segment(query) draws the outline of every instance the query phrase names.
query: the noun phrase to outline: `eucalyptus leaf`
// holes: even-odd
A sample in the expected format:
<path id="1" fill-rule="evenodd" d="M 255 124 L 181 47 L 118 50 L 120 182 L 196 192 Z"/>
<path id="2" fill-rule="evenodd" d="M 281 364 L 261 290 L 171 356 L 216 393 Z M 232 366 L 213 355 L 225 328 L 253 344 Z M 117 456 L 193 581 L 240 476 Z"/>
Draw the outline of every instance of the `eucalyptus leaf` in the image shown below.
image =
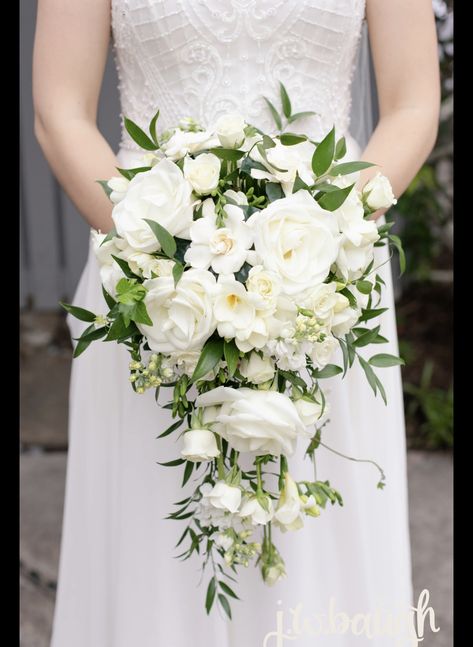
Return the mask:
<path id="1" fill-rule="evenodd" d="M 376 396 L 377 390 L 376 375 L 367 361 L 360 356 L 358 356 L 359 361 L 364 371 L 367 378 L 368 382 L 372 389 Z"/>
<path id="2" fill-rule="evenodd" d="M 273 202 L 284 197 L 284 193 L 280 184 L 271 182 L 267 182 L 265 186 L 265 190 L 268 197 L 269 202 Z"/>
<path id="3" fill-rule="evenodd" d="M 307 141 L 307 137 L 303 135 L 300 135 L 292 133 L 284 133 L 279 137 L 281 144 L 286 146 L 290 146 L 298 144 Z"/>
<path id="4" fill-rule="evenodd" d="M 302 111 L 304 112 L 295 113 L 291 115 L 288 119 L 288 123 L 292 123 L 298 119 L 304 118 L 312 116 L 319 114 L 313 111 Z"/>
<path id="5" fill-rule="evenodd" d="M 264 97 L 263 97 L 270 111 L 274 121 L 276 125 L 279 130 L 282 130 L 282 121 L 280 116 L 278 112 L 272 103 L 268 98 Z"/>
<path id="6" fill-rule="evenodd" d="M 372 356 L 369 360 L 370 365 L 373 366 L 383 368 L 395 366 L 400 365 L 404 365 L 405 363 L 403 359 L 394 355 L 381 353 L 376 355 Z"/>
<path id="7" fill-rule="evenodd" d="M 337 375 L 343 372 L 343 369 L 339 366 L 332 364 L 327 364 L 324 368 L 320 369 L 316 369 L 313 373 L 314 377 L 318 379 L 329 378 Z"/>

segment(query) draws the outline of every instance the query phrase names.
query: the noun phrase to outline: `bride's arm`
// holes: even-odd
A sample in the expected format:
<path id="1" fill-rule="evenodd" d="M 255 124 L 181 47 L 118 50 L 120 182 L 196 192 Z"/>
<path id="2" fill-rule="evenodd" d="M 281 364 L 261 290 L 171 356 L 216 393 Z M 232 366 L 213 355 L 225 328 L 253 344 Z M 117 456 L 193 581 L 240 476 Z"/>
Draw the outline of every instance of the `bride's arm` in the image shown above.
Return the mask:
<path id="1" fill-rule="evenodd" d="M 96 121 L 98 101 L 110 39 L 110 0 L 39 0 L 33 62 L 33 88 L 35 115 L 35 134 L 52 169 L 62 186 L 90 225 L 105 232 L 112 228 L 111 205 L 100 186 L 95 181 L 117 175 L 115 155 L 97 128 Z"/>
<path id="2" fill-rule="evenodd" d="M 395 196 L 399 197 L 409 184 L 430 153 L 435 143 L 438 127 L 440 99 L 440 86 L 437 41 L 435 23 L 431 0 L 367 0 L 366 7 L 369 32 L 378 91 L 380 118 L 377 126 L 361 158 L 380 165 L 362 172 L 359 184 L 364 184 L 371 176 L 380 171 L 390 179 Z M 376 217 L 384 212 L 378 211 Z"/>

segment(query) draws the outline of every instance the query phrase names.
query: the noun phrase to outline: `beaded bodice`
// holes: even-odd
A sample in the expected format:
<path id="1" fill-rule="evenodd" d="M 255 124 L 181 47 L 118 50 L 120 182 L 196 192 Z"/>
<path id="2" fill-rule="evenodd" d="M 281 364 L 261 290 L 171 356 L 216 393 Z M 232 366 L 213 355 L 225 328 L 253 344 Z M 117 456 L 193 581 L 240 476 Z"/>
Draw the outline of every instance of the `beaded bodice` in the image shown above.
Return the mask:
<path id="1" fill-rule="evenodd" d="M 262 94 L 279 106 L 279 80 L 285 84 L 296 112 L 310 110 L 318 114 L 298 121 L 290 129 L 310 132 L 314 137 L 324 134 L 335 124 L 339 133 L 348 131 L 350 107 L 350 88 L 366 0 L 112 0 L 112 28 L 116 62 L 119 77 L 122 114 L 145 127 L 158 107 L 161 128 L 173 127 L 181 117 L 192 116 L 205 126 L 225 112 L 239 112 L 250 122 L 266 131 L 273 129 L 273 123 Z M 122 148 L 134 149 L 134 145 L 125 131 L 122 137 Z"/>

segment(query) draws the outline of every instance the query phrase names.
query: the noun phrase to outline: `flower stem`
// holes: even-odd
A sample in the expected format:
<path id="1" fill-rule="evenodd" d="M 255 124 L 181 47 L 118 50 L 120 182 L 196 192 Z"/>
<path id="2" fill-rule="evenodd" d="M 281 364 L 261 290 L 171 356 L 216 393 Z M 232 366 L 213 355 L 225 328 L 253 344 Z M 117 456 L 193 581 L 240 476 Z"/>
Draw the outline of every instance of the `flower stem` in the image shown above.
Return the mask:
<path id="1" fill-rule="evenodd" d="M 333 453 L 339 456 L 355 462 L 366 463 L 370 463 L 376 467 L 379 471 L 381 476 L 381 480 L 383 483 L 386 479 L 385 473 L 382 468 L 374 460 L 368 459 L 361 459 L 349 456 L 342 453 L 330 447 L 321 441 L 319 441 L 319 444 L 327 449 Z"/>

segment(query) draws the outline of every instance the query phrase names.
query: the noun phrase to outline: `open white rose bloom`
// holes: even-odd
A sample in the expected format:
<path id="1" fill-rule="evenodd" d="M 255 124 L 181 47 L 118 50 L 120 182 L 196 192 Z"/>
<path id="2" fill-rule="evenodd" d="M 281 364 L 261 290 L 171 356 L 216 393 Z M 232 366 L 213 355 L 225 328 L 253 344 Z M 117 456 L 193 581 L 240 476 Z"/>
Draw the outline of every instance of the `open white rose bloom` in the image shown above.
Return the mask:
<path id="1" fill-rule="evenodd" d="M 373 165 L 363 162 L 343 162 L 346 142 L 331 130 L 319 144 L 304 135 L 283 131 L 266 135 L 246 122 L 242 115 L 232 114 L 220 118 L 213 128 L 200 128 L 193 119 L 182 119 L 175 130 L 158 136 L 154 118 L 147 133 L 127 119 L 128 132 L 144 150 L 141 168 L 120 170 L 122 177 L 100 182 L 113 202 L 114 229 L 106 236 L 96 231 L 93 241 L 101 270 L 105 312 L 93 313 L 75 305 L 63 306 L 73 315 L 90 324 L 77 342 L 75 357 L 95 340 L 125 344 L 131 355 L 129 381 L 138 395 L 148 389 L 169 393 L 174 424 L 159 435 L 178 435 L 175 459 L 163 465 L 171 470 L 182 466 L 185 495 L 169 518 L 187 524 L 180 540 L 184 559 L 197 551 L 203 558 L 203 568 L 218 568 L 219 573 L 255 562 L 268 585 L 285 576 L 284 560 L 276 548 L 277 532 L 303 531 L 304 523 L 322 523 L 325 504 L 342 504 L 342 498 L 329 481 L 318 481 L 314 457 L 321 448 L 332 449 L 321 439 L 329 408 L 323 389 L 323 380 L 346 372 L 359 361 L 375 394 L 386 397 L 377 369 L 403 363 L 399 358 L 382 352 L 383 332 L 375 323 L 383 284 L 374 262 L 374 247 L 392 244 L 402 254 L 399 238 L 390 234 L 390 224 L 378 228 L 372 216 L 376 209 L 389 208 L 395 201 L 388 179 L 376 174 L 365 190 L 356 187 L 360 171 Z M 314 463 L 314 477 L 308 480 L 291 471 L 291 458 L 298 443 L 307 445 L 306 459 Z M 211 609 L 222 576 L 215 572 L 207 589 L 206 608 Z M 284 87 L 280 88 L 285 117 L 291 109 Z M 364 347 L 374 343 L 376 350 L 368 360 Z M 227 583 L 222 592 L 236 598 Z M 382 468 L 378 486 L 385 484 Z"/>

